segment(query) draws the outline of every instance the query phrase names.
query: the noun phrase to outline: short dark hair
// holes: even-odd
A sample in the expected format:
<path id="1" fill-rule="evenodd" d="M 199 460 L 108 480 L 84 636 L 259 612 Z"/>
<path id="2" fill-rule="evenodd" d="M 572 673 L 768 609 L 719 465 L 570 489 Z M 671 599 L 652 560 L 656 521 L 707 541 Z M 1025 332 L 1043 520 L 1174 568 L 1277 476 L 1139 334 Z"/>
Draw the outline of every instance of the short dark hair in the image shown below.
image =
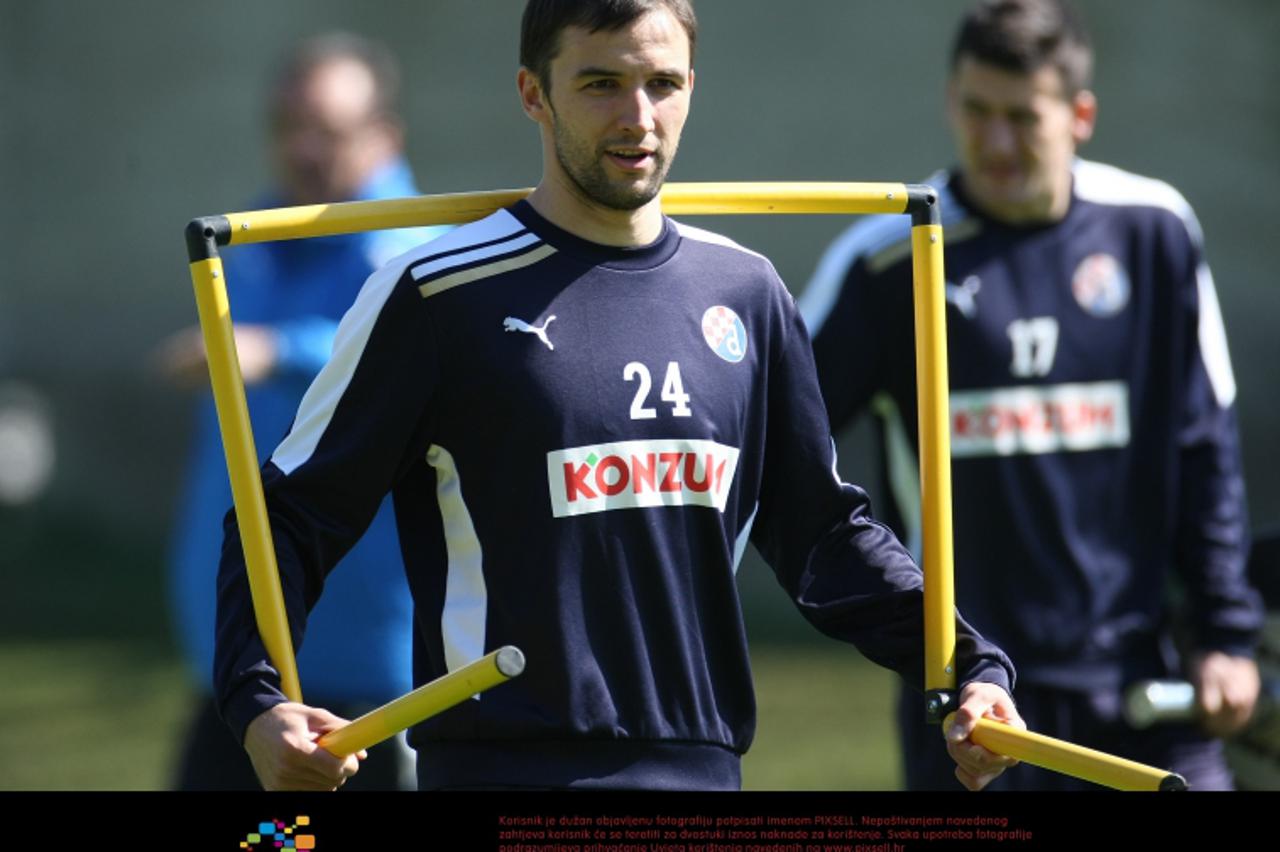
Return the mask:
<path id="1" fill-rule="evenodd" d="M 1030 74 L 1047 64 L 1060 72 L 1066 96 L 1070 97 L 1090 86 L 1092 74 L 1093 54 L 1089 36 L 1078 14 L 1065 0 L 981 0 L 964 18 L 954 44 L 951 59 L 953 72 L 964 55 L 1008 71 Z"/>
<path id="2" fill-rule="evenodd" d="M 589 32 L 616 31 L 651 12 L 665 8 L 679 21 L 688 36 L 691 63 L 696 42 L 697 22 L 690 0 L 528 0 L 523 14 L 520 44 L 520 63 L 537 77 L 545 91 L 549 91 L 549 65 L 558 53 L 561 30 L 571 26 L 581 27 Z"/>
<path id="3" fill-rule="evenodd" d="M 287 56 L 277 72 L 275 79 L 274 97 L 294 86 L 315 69 L 331 62 L 348 60 L 356 62 L 368 70 L 374 82 L 374 102 L 371 107 L 372 116 L 390 118 L 396 117 L 401 81 L 399 66 L 391 50 L 381 43 L 349 32 L 333 32 L 304 40 Z"/>

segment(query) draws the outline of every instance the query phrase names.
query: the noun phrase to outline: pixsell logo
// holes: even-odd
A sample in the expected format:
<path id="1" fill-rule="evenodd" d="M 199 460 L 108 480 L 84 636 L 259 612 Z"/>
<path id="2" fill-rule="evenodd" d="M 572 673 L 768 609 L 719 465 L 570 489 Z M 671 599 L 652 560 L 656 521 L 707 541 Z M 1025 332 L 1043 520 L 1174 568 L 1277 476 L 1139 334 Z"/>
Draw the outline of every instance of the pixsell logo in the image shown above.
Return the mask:
<path id="1" fill-rule="evenodd" d="M 311 822 L 309 816 L 300 815 L 295 818 L 291 825 L 277 819 L 259 823 L 256 830 L 247 834 L 244 840 L 240 841 L 239 848 L 251 852 L 270 850 L 274 852 L 290 852 L 317 849 L 315 836 L 310 829 Z M 306 833 L 297 833 L 300 827 Z"/>
<path id="2" fill-rule="evenodd" d="M 627 441 L 572 448 L 550 452 L 547 457 L 549 485 L 553 516 L 562 517 L 619 509 L 673 505 L 706 506 L 723 512 L 734 477 L 740 450 L 711 441 L 694 439 Z"/>
<path id="3" fill-rule="evenodd" d="M 1123 382 L 1100 382 L 1096 383 L 1016 387 L 951 393 L 952 455 L 958 457 L 1048 453 L 1062 451 L 1084 451 L 1128 446 L 1130 436 L 1127 384 Z"/>

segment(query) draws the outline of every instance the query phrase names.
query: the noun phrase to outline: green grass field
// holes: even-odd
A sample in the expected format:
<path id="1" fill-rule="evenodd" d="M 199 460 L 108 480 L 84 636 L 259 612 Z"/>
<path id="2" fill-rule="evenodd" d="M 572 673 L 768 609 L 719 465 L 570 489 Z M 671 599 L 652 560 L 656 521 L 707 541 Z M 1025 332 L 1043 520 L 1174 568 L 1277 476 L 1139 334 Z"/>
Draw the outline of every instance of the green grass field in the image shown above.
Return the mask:
<path id="1" fill-rule="evenodd" d="M 779 646 L 757 644 L 752 652 L 759 710 L 759 725 L 756 740 L 744 763 L 744 789 L 760 790 L 898 790 L 900 778 L 893 711 L 897 677 L 863 659 L 854 649 L 832 642 L 821 645 Z"/>
<path id="2" fill-rule="evenodd" d="M 175 655 L 141 640 L 69 639 L 38 640 L 8 638 L 0 646 L 0 671 L 5 672 L 6 686 L 0 694 L 0 790 L 161 790 L 167 787 L 176 742 L 191 702 L 185 675 Z M 897 784 L 896 754 L 891 733 L 892 676 L 862 660 L 852 649 L 832 643 L 828 646 L 773 646 L 757 644 L 753 662 L 757 683 L 760 721 L 756 741 L 744 765 L 744 787 L 759 790 L 894 789 Z"/>
<path id="3" fill-rule="evenodd" d="M 0 790 L 164 790 L 178 725 L 189 704 L 185 678 L 177 659 L 138 642 L 98 640 L 9 640 L 0 647 L 0 667 L 8 682 L 0 701 Z"/>

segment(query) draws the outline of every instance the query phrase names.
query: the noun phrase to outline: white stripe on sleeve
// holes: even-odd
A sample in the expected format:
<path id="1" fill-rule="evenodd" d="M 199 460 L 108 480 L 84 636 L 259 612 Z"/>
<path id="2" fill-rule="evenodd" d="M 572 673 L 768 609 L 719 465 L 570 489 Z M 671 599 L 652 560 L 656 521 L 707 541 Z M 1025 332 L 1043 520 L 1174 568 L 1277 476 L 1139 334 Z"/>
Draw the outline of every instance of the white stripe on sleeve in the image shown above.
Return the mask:
<path id="1" fill-rule="evenodd" d="M 331 358 L 305 393 L 291 430 L 273 453 L 271 461 L 287 475 L 300 467 L 312 456 L 353 376 L 378 317 L 401 275 L 404 266 L 396 264 L 386 266 L 372 274 L 339 324 Z"/>
<path id="2" fill-rule="evenodd" d="M 437 502 L 440 509 L 448 561 L 445 597 L 441 623 L 445 659 L 448 670 L 453 671 L 483 656 L 487 615 L 487 589 L 483 573 L 483 553 L 471 516 L 464 499 L 455 460 L 447 450 L 437 445 L 432 445 L 427 452 L 427 462 L 435 470 L 437 479 Z"/>

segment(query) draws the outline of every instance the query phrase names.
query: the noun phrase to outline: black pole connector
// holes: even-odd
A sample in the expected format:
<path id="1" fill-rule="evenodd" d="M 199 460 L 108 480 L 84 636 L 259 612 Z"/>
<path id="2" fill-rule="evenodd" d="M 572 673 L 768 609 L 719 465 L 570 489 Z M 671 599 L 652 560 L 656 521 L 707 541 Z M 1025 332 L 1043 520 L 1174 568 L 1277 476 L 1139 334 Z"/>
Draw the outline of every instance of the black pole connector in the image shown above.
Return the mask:
<path id="1" fill-rule="evenodd" d="M 218 256 L 217 246 L 230 243 L 231 231 L 229 220 L 224 216 L 214 216 L 194 219 L 184 228 L 190 263 L 205 260 Z"/>
<path id="2" fill-rule="evenodd" d="M 941 213 L 938 192 L 931 186 L 920 184 L 910 184 L 906 186 L 908 199 L 906 211 L 912 215 L 912 222 L 914 226 L 925 225 L 941 225 Z"/>
<path id="3" fill-rule="evenodd" d="M 958 704 L 958 693 L 954 690 L 931 690 L 925 692 L 925 700 L 926 720 L 927 724 L 941 724 L 945 717 L 955 709 Z"/>
<path id="4" fill-rule="evenodd" d="M 1170 773 L 1161 780 L 1158 789 L 1159 792 L 1181 792 L 1189 790 L 1188 785 L 1184 777 L 1176 773 Z"/>

